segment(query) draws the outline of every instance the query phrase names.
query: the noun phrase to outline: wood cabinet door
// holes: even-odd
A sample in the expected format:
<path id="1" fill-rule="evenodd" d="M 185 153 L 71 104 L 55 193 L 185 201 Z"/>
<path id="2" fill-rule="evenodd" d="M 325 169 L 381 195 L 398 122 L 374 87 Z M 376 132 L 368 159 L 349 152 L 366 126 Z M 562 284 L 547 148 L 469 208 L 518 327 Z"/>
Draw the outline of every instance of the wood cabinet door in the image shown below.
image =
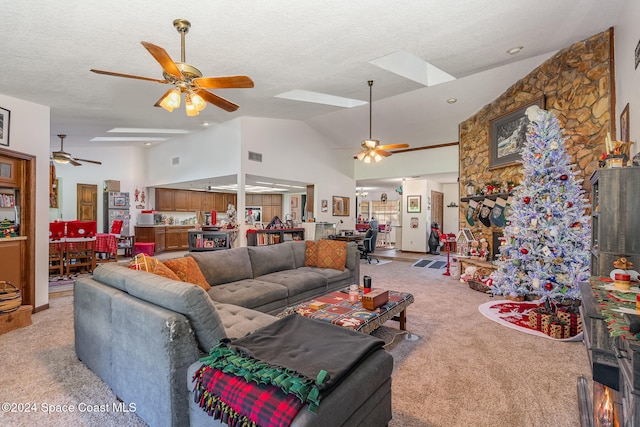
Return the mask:
<path id="1" fill-rule="evenodd" d="M 5 266 L 2 272 L 2 280 L 6 280 L 12 284 L 23 293 L 25 292 L 25 287 L 23 281 L 23 261 L 22 252 L 23 244 L 22 240 L 0 242 L 0 258 Z"/>
<path id="2" fill-rule="evenodd" d="M 271 205 L 274 206 L 282 207 L 283 199 L 282 195 L 280 194 L 275 194 L 271 195 Z"/>
<path id="3" fill-rule="evenodd" d="M 263 194 L 261 195 L 262 201 L 262 206 L 271 206 L 272 204 L 272 195 L 268 194 Z"/>
<path id="4" fill-rule="evenodd" d="M 190 190 L 175 190 L 174 197 L 174 207 L 175 211 L 189 211 L 189 196 Z"/>
<path id="5" fill-rule="evenodd" d="M 154 227 L 155 235 L 154 241 L 155 243 L 155 253 L 160 253 L 165 251 L 166 249 L 166 231 L 165 227 Z"/>
<path id="6" fill-rule="evenodd" d="M 91 184 L 77 184 L 77 219 L 81 221 L 97 221 L 97 185 Z"/>
<path id="7" fill-rule="evenodd" d="M 213 210 L 215 205 L 214 200 L 215 202 L 215 195 L 216 193 L 211 192 L 207 192 L 202 194 L 202 210 L 207 211 Z"/>
<path id="8" fill-rule="evenodd" d="M 177 250 L 181 248 L 181 230 L 178 228 L 170 227 L 166 227 L 165 240 L 165 250 Z"/>
<path id="9" fill-rule="evenodd" d="M 218 212 L 226 211 L 226 198 L 225 193 L 215 193 L 214 196 L 214 209 Z"/>
<path id="10" fill-rule="evenodd" d="M 156 210 L 161 211 L 174 211 L 174 190 L 161 188 L 156 188 L 155 193 L 155 198 Z"/>
<path id="11" fill-rule="evenodd" d="M 252 194 L 246 194 L 245 199 L 245 206 L 251 207 L 252 206 L 260 206 L 261 202 L 261 200 L 260 195 Z"/>
<path id="12" fill-rule="evenodd" d="M 20 187 L 20 181 L 19 160 L 5 157 L 0 157 L 0 184 L 5 185 L 12 187 Z"/>
<path id="13" fill-rule="evenodd" d="M 188 234 L 189 229 L 187 228 L 183 228 L 180 233 L 180 248 L 183 250 L 188 250 L 189 248 L 189 241 L 188 243 L 189 233 Z"/>
<path id="14" fill-rule="evenodd" d="M 203 199 L 204 193 L 197 191 L 189 191 L 188 200 L 188 209 L 193 212 L 203 210 Z"/>

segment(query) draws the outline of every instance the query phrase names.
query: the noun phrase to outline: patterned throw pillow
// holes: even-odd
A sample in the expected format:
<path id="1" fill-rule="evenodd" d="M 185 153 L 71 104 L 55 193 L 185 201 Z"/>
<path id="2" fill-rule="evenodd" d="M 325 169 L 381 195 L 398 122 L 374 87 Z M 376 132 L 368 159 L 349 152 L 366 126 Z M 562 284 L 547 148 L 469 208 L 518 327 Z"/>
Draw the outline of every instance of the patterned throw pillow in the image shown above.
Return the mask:
<path id="1" fill-rule="evenodd" d="M 211 288 L 209 284 L 206 280 L 197 263 L 192 257 L 184 257 L 164 261 L 164 265 L 167 267 L 178 276 L 179 280 L 197 285 L 207 291 Z"/>
<path id="2" fill-rule="evenodd" d="M 318 248 L 317 241 L 310 241 L 306 241 L 305 258 L 305 266 L 317 267 L 318 259 Z"/>
<path id="3" fill-rule="evenodd" d="M 320 240 L 318 243 L 316 267 L 323 268 L 328 268 L 343 271 L 345 267 L 347 258 L 346 243 L 347 242 L 334 240 Z"/>
<path id="4" fill-rule="evenodd" d="M 129 268 L 136 270 L 146 271 L 160 276 L 174 280 L 180 281 L 180 278 L 171 270 L 161 262 L 157 259 L 149 256 L 143 253 L 137 255 L 130 261 Z"/>

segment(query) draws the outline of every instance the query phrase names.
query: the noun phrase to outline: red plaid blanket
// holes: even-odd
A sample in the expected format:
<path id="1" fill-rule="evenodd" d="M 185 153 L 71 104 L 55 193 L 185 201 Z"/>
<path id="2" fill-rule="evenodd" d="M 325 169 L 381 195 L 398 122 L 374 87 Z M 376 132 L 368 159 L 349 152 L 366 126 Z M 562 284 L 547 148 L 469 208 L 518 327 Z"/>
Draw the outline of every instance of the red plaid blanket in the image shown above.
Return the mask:
<path id="1" fill-rule="evenodd" d="M 211 416 L 231 426 L 289 426 L 303 405 L 299 398 L 292 394 L 285 394 L 279 387 L 253 383 L 247 383 L 244 378 L 224 373 L 219 370 L 204 364 L 194 375 L 195 387 L 195 402 Z"/>

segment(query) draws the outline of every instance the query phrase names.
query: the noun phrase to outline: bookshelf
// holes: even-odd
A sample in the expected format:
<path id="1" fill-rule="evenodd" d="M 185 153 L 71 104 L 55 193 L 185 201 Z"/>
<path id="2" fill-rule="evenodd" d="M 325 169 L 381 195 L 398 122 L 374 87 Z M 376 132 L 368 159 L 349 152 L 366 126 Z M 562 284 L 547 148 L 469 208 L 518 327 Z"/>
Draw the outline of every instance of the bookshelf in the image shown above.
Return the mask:
<path id="1" fill-rule="evenodd" d="M 304 228 L 286 228 L 284 229 L 275 229 L 253 230 L 247 230 L 247 246 L 257 246 L 277 244 L 282 242 L 304 240 Z"/>
<path id="2" fill-rule="evenodd" d="M 189 251 L 195 252 L 223 250 L 230 248 L 231 240 L 228 233 L 224 231 L 189 230 L 188 235 Z"/>

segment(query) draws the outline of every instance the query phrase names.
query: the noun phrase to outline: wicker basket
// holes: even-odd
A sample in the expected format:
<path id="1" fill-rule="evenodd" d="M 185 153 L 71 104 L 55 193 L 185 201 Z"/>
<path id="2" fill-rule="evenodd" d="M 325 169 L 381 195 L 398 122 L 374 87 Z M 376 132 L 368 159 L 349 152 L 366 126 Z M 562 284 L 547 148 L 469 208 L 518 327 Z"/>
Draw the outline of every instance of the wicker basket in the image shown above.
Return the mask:
<path id="1" fill-rule="evenodd" d="M 491 289 L 483 283 L 479 281 L 473 279 L 469 279 L 467 283 L 471 289 L 481 292 L 487 292 Z"/>
<path id="2" fill-rule="evenodd" d="M 0 281 L 0 314 L 3 314 L 13 312 L 19 309 L 22 303 L 21 291 L 17 289 L 14 285 L 7 281 Z"/>

